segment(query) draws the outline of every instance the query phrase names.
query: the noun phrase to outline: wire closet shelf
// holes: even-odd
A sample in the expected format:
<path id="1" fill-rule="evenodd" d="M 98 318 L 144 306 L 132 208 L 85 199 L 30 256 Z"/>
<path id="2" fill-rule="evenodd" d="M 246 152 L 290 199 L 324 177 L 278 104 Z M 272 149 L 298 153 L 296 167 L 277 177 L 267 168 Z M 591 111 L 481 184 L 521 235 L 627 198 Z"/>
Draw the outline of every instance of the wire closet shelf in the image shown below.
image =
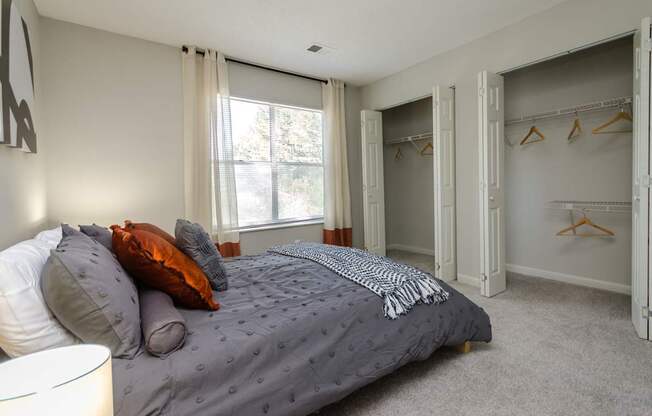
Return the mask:
<path id="1" fill-rule="evenodd" d="M 386 145 L 391 145 L 404 143 L 409 142 L 413 142 L 423 140 L 430 140 L 434 137 L 432 132 L 427 132 L 429 133 L 425 133 L 397 138 L 393 139 L 389 139 L 383 142 Z"/>
<path id="2" fill-rule="evenodd" d="M 624 213 L 631 213 L 632 209 L 632 202 L 610 201 L 587 201 L 565 200 L 555 200 L 547 202 L 547 207 L 553 209 L 557 209 L 573 211 L 592 212 Z"/>
<path id="3" fill-rule="evenodd" d="M 627 97 L 622 97 L 589 103 L 576 106 L 563 108 L 540 113 L 526 115 L 505 121 L 505 126 L 527 122 L 531 122 L 553 118 L 570 116 L 581 113 L 598 110 L 624 106 L 632 103 L 632 96 Z"/>

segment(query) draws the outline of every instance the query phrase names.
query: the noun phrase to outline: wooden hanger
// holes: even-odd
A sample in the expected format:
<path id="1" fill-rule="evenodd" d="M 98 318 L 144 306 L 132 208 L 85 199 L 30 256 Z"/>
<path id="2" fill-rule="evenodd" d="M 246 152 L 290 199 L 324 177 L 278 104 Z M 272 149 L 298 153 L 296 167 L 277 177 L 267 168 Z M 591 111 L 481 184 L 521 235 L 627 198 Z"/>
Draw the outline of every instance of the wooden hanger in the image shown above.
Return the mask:
<path id="1" fill-rule="evenodd" d="M 538 128 L 534 125 L 532 125 L 532 126 L 527 134 L 522 140 L 519 145 L 522 145 L 539 142 L 545 140 L 545 137 Z M 529 140 L 535 133 L 538 137 L 539 138 L 533 140 Z"/>
<path id="2" fill-rule="evenodd" d="M 421 149 L 420 154 L 422 156 L 429 155 L 433 155 L 433 147 L 431 143 L 428 143 Z M 430 149 L 430 152 L 427 151 Z"/>
<path id="3" fill-rule="evenodd" d="M 400 160 L 403 156 L 402 153 L 401 148 L 402 147 L 398 146 L 394 159 L 396 160 Z"/>
<path id="4" fill-rule="evenodd" d="M 561 230 L 556 234 L 559 236 L 567 236 L 590 237 L 615 236 L 614 232 L 606 228 L 600 226 L 592 222 L 588 217 L 584 216 L 579 222 Z M 578 234 L 576 229 L 584 225 L 586 225 L 602 232 L 597 234 L 593 233 L 584 233 Z M 569 234 L 570 231 L 573 234 Z"/>
<path id="5" fill-rule="evenodd" d="M 632 132 L 631 128 L 628 130 L 610 131 L 603 131 L 604 129 L 621 120 L 626 121 L 632 122 L 633 121 L 632 117 L 629 113 L 625 112 L 623 107 L 621 107 L 619 112 L 611 119 L 605 123 L 593 129 L 592 132 L 594 134 L 604 134 L 623 133 Z"/>
<path id="6" fill-rule="evenodd" d="M 577 112 L 575 113 L 576 117 L 573 123 L 573 126 L 567 138 L 569 142 L 570 141 L 582 135 L 582 130 Z"/>

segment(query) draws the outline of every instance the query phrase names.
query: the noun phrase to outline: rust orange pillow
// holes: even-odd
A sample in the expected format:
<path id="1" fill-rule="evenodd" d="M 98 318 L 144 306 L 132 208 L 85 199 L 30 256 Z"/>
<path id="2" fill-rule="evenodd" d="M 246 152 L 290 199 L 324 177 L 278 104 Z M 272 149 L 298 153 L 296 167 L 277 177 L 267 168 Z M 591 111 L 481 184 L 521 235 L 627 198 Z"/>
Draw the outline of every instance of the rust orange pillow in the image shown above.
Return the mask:
<path id="1" fill-rule="evenodd" d="M 134 223 L 129 220 L 125 220 L 125 225 L 124 229 L 128 231 L 137 230 L 147 231 L 156 235 L 162 238 L 172 245 L 175 245 L 175 237 L 155 225 L 147 223 Z"/>
<path id="2" fill-rule="evenodd" d="M 111 228 L 113 230 L 112 243 L 113 249 L 120 263 L 131 275 L 135 279 L 151 287 L 167 293 L 179 305 L 187 308 L 217 310 L 220 305 L 213 300 L 213 294 L 207 277 L 193 261 L 174 246 L 161 237 L 151 232 L 136 228 L 124 229 L 114 224 Z"/>

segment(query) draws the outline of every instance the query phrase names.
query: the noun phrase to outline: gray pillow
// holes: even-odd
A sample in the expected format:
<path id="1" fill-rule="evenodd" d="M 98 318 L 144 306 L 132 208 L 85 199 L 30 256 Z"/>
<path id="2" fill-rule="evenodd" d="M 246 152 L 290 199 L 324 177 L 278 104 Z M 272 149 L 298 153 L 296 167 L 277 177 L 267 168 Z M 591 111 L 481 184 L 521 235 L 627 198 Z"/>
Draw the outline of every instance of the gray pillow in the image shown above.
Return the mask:
<path id="1" fill-rule="evenodd" d="M 139 350 L 141 339 L 140 316 L 137 290 L 131 279 L 111 253 L 101 244 L 80 232 L 66 225 L 62 225 L 63 237 L 56 249 L 52 250 L 41 275 L 41 287 L 45 301 L 60 323 L 83 341 L 107 346 L 115 358 L 133 358 Z"/>
<path id="2" fill-rule="evenodd" d="M 145 342 L 145 347 L 148 352 L 155 356 L 164 357 L 182 347 L 185 341 L 186 335 L 186 329 L 185 320 L 174 306 L 173 302 L 170 296 L 163 292 L 158 290 L 142 288 L 140 292 L 140 303 L 142 330 Z"/>
<path id="3" fill-rule="evenodd" d="M 108 228 L 100 226 L 96 224 L 90 225 L 79 225 L 80 231 L 84 234 L 88 236 L 97 241 L 105 247 L 111 251 L 112 251 L 112 232 Z"/>
<path id="4" fill-rule="evenodd" d="M 228 281 L 222 261 L 222 257 L 210 237 L 204 230 L 201 225 L 182 219 L 178 219 L 176 223 L 175 232 L 175 243 L 178 249 L 179 249 L 193 260 L 205 274 L 214 290 L 221 291 L 227 290 L 228 286 Z"/>

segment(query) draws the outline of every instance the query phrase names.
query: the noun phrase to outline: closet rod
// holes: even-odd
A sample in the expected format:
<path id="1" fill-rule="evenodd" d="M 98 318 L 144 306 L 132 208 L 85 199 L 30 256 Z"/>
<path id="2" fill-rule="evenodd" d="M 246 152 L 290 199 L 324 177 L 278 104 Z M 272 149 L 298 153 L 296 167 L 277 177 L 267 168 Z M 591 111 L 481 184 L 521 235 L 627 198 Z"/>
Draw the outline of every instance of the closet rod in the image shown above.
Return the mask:
<path id="1" fill-rule="evenodd" d="M 510 125 L 525 122 L 530 122 L 534 120 L 540 120 L 559 117 L 570 116 L 579 113 L 615 107 L 621 106 L 632 103 L 632 96 L 628 97 L 622 97 L 595 102 L 550 111 L 536 114 L 533 114 L 505 121 L 505 125 Z"/>
<path id="2" fill-rule="evenodd" d="M 232 62 L 244 65 L 261 69 L 293 76 L 306 79 L 323 83 L 328 83 L 328 80 L 305 75 L 274 68 L 261 65 L 249 62 L 243 61 L 228 57 L 224 58 L 228 62 Z M 197 48 L 196 51 L 198 55 L 204 55 L 204 50 Z M 188 47 L 186 46 L 182 46 L 182 51 L 187 53 Z"/>

